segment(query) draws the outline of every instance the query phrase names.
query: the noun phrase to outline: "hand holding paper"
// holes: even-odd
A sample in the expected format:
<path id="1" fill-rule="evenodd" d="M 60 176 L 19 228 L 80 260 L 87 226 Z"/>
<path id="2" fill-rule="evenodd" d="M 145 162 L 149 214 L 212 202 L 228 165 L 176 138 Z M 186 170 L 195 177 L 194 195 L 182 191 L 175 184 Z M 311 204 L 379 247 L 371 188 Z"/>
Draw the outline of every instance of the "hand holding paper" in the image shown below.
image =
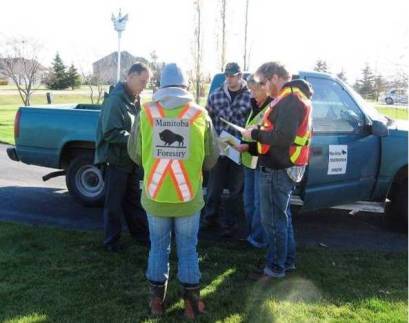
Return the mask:
<path id="1" fill-rule="evenodd" d="M 245 129 L 242 133 L 243 138 L 246 139 L 252 139 L 251 136 L 251 134 L 252 130 L 256 128 L 256 126 L 252 126 L 250 127 Z"/>
<path id="2" fill-rule="evenodd" d="M 221 117 L 220 116 L 220 120 L 225 123 L 232 128 L 240 132 L 241 134 L 244 130 L 245 132 L 245 128 L 238 126 L 232 123 Z"/>
<path id="3" fill-rule="evenodd" d="M 240 132 L 242 135 L 244 139 L 251 139 L 251 131 L 257 126 L 253 126 L 248 128 L 244 128 L 236 125 L 228 121 L 221 117 L 220 116 L 220 120 L 225 123 L 230 127 Z"/>

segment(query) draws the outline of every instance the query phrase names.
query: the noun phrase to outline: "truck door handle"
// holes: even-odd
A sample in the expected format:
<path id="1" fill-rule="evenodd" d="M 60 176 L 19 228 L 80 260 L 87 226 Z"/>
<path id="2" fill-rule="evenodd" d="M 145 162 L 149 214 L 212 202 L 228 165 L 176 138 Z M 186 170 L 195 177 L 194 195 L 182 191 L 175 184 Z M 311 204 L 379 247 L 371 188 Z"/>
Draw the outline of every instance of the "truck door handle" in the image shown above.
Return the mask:
<path id="1" fill-rule="evenodd" d="M 312 147 L 311 150 L 313 155 L 317 155 L 316 156 L 324 154 L 323 153 L 322 148 L 318 147 Z"/>

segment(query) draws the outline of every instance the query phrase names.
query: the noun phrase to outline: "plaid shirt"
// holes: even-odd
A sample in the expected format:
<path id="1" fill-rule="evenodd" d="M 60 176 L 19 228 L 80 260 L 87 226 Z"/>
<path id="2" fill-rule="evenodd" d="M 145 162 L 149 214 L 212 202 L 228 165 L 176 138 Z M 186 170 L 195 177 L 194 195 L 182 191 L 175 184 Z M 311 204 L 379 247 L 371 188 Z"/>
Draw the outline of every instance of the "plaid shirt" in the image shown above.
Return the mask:
<path id="1" fill-rule="evenodd" d="M 221 117 L 237 125 L 244 127 L 247 117 L 251 110 L 251 96 L 246 84 L 244 83 L 239 93 L 235 97 L 232 103 L 226 82 L 225 84 L 210 94 L 207 103 L 207 109 L 212 120 L 216 131 L 220 135 L 221 131 L 225 130 L 234 135 L 240 138 L 240 134 L 228 126 L 219 119 Z"/>

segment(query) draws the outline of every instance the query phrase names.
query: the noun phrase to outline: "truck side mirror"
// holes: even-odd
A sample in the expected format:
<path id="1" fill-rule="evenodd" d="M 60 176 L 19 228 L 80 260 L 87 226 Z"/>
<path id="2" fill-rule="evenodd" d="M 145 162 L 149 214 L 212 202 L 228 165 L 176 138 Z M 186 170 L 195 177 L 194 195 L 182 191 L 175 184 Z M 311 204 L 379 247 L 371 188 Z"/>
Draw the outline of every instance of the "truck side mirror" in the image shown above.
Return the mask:
<path id="1" fill-rule="evenodd" d="M 373 120 L 371 128 L 371 131 L 373 135 L 381 137 L 384 137 L 389 135 L 389 131 L 386 125 L 382 122 L 377 120 Z"/>

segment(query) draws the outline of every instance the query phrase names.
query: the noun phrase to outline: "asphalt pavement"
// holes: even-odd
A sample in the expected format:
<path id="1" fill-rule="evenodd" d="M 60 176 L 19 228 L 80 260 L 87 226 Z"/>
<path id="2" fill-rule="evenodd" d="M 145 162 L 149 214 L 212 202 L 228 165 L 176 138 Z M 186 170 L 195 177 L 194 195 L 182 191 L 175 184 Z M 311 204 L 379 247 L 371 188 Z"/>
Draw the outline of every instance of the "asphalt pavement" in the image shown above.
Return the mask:
<path id="1" fill-rule="evenodd" d="M 71 197 L 66 188 L 65 177 L 53 178 L 46 182 L 41 181 L 43 176 L 55 170 L 12 161 L 8 157 L 6 151 L 7 145 L 0 145 L 0 221 L 6 221 L 56 227 L 71 230 L 102 230 L 102 213 L 100 208 L 87 208 L 80 205 Z M 307 213 L 297 212 L 298 208 L 295 208 L 294 223 L 298 246 L 312 246 L 351 250 L 362 249 L 366 250 L 399 251 L 407 251 L 408 246 L 407 233 L 403 230 L 392 229 L 386 225 L 383 216 L 378 213 L 359 212 L 351 215 L 348 210 L 328 209 Z M 203 232 L 201 236 L 205 239 L 216 240 L 220 239 L 217 232 Z"/>

